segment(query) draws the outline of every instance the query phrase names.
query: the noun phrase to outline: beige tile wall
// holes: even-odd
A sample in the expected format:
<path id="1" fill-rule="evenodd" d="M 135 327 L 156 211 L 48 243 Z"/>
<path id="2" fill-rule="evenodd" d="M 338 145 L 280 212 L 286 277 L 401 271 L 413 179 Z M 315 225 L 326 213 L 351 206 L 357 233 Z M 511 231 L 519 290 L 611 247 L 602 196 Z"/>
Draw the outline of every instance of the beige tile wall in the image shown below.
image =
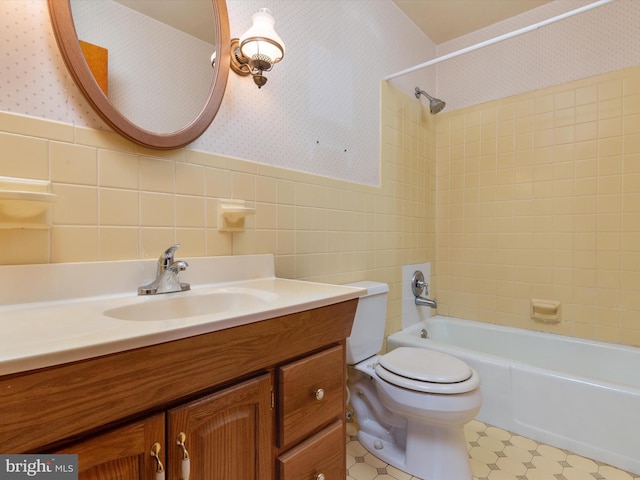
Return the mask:
<path id="1" fill-rule="evenodd" d="M 437 289 L 439 313 L 626 344 L 640 345 L 640 66 L 439 115 L 437 125 Z M 561 301 L 561 322 L 555 326 L 533 322 L 530 317 L 530 298 Z"/>
<path id="2" fill-rule="evenodd" d="M 114 134 L 0 112 L 0 175 L 51 180 L 59 198 L 52 211 L 52 230 L 0 229 L 0 264 L 154 258 L 171 242 L 181 242 L 181 256 L 275 253 L 278 276 L 341 283 L 369 278 L 391 285 L 387 332 L 400 329 L 401 265 L 432 261 L 432 285 L 442 314 L 640 346 L 640 66 L 432 117 L 414 100 L 382 82 L 382 186 L 375 188 L 185 149 L 167 153 L 141 149 Z M 217 231 L 217 198 L 241 198 L 256 206 L 257 214 L 248 219 L 246 232 L 231 234 Z M 529 311 L 531 298 L 561 301 L 561 323 L 553 326 L 532 322 Z"/>
<path id="3" fill-rule="evenodd" d="M 182 243 L 179 257 L 260 253 L 275 253 L 278 276 L 338 283 L 367 279 L 390 283 L 388 331 L 400 329 L 401 265 L 435 260 L 435 120 L 414 100 L 382 82 L 382 186 L 375 188 L 186 149 L 166 153 L 143 149 L 111 133 L 0 112 L 0 175 L 15 177 L 50 180 L 58 199 L 52 210 L 51 230 L 0 229 L 0 264 L 13 264 L 153 258 L 174 242 Z M 243 199 L 256 208 L 256 216 L 249 216 L 244 233 L 218 232 L 217 206 L 219 198 Z"/>

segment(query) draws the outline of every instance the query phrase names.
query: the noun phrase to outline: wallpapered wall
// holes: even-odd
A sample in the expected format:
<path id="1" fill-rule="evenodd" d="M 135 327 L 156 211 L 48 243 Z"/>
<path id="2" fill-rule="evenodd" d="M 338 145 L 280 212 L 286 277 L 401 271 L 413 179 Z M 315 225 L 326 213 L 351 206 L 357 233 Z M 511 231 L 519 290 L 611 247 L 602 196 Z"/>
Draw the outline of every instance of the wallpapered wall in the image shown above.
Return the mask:
<path id="1" fill-rule="evenodd" d="M 206 133 L 189 148 L 371 185 L 379 185 L 380 107 L 379 81 L 382 76 L 433 55 L 436 47 L 388 0 L 375 1 L 361 0 L 343 1 L 229 0 L 228 7 L 232 36 L 239 36 L 251 26 L 251 14 L 265 6 L 271 9 L 276 19 L 276 28 L 287 45 L 286 57 L 268 75 L 269 83 L 259 91 L 251 80 L 231 73 L 223 103 L 217 117 Z M 74 85 L 60 57 L 50 25 L 46 2 L 39 0 L 5 0 L 0 3 L 0 31 L 3 39 L 0 69 L 3 73 L 0 110 L 97 128 L 105 128 Z M 424 87 L 436 86 L 432 71 L 422 74 Z"/>
<path id="2" fill-rule="evenodd" d="M 640 20 L 640 2 L 633 0 L 616 0 L 612 2 L 485 48 L 460 56 L 437 65 L 438 95 L 449 103 L 446 112 L 474 105 L 568 82 L 640 64 L 640 36 L 637 31 Z M 556 0 L 512 18 L 437 46 L 438 56 L 523 28 L 591 3 L 586 0 Z"/>
<path id="3" fill-rule="evenodd" d="M 287 43 L 287 57 L 270 72 L 268 85 L 259 91 L 250 80 L 231 74 L 221 110 L 208 131 L 189 148 L 295 170 L 376 186 L 380 179 L 379 78 L 437 55 L 435 46 L 388 0 L 356 0 L 342 1 L 228 0 L 231 33 L 238 36 L 250 26 L 250 15 L 262 6 L 269 6 L 276 16 L 276 27 Z M 640 16 L 640 1 L 618 0 L 612 3 L 533 32 L 392 81 L 393 85 L 410 97 L 416 85 L 447 100 L 447 112 L 499 98 L 640 63 L 640 48 L 636 21 Z M 0 58 L 1 83 L 0 110 L 82 126 L 105 128 L 75 87 L 60 58 L 44 1 L 6 0 L 0 3 L 0 28 L 4 51 Z M 589 3 L 583 0 L 561 0 L 437 47 L 438 55 Z"/>
<path id="4" fill-rule="evenodd" d="M 238 37 L 250 26 L 250 15 L 265 5 L 276 15 L 276 28 L 287 44 L 286 58 L 269 74 L 269 85 L 259 91 L 250 80 L 231 75 L 220 113 L 207 132 L 189 148 L 237 157 L 263 163 L 371 185 L 379 184 L 379 78 L 447 52 L 520 28 L 588 3 L 582 0 L 557 0 L 514 18 L 435 47 L 389 0 L 356 0 L 344 1 L 228 0 L 231 34 Z M 640 45 L 636 27 L 640 12 L 640 1 L 618 0 L 612 3 L 502 43 L 457 58 L 392 81 L 393 85 L 410 96 L 416 85 L 448 101 L 447 111 L 626 67 L 640 63 Z M 0 3 L 0 26 L 4 42 L 0 68 L 3 74 L 0 110 L 97 128 L 107 128 L 83 99 L 62 64 L 51 30 L 45 1 L 7 0 Z"/>

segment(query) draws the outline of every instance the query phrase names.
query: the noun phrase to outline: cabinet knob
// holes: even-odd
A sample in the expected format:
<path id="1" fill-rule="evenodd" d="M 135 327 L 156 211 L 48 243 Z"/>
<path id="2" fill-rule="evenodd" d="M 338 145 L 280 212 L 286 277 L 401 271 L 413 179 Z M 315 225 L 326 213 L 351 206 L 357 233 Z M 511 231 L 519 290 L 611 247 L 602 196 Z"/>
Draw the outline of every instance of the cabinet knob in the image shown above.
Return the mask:
<path id="1" fill-rule="evenodd" d="M 321 401 L 324 397 L 325 392 L 324 391 L 322 388 L 320 388 L 315 391 L 315 396 L 316 400 Z M 323 480 L 324 478 L 324 474 L 321 479 L 318 476 L 319 480 Z M 321 475 L 323 474 L 318 474 Z"/>
<path id="2" fill-rule="evenodd" d="M 319 473 L 315 475 L 314 480 L 325 480 L 325 475 L 323 473 Z"/>

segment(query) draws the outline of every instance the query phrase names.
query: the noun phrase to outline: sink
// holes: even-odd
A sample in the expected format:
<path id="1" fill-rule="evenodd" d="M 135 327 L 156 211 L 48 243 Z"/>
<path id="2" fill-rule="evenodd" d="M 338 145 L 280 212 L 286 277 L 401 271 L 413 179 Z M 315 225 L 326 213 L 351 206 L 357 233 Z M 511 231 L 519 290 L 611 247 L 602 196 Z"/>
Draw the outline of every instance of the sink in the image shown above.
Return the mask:
<path id="1" fill-rule="evenodd" d="M 205 293 L 195 293 L 190 295 L 168 294 L 164 296 L 152 298 L 140 298 L 141 302 L 111 309 L 105 311 L 104 315 L 115 319 L 135 321 L 173 320 L 203 315 L 212 315 L 237 310 L 263 307 L 277 298 L 277 294 L 256 289 L 235 287 L 219 289 Z"/>
<path id="2" fill-rule="evenodd" d="M 242 326 L 356 299 L 366 291 L 357 288 L 276 277 L 274 257 L 270 254 L 188 257 L 189 268 L 183 280 L 193 285 L 191 291 L 142 296 L 135 295 L 139 286 L 150 280 L 157 271 L 157 261 L 152 259 L 0 266 L 0 376 L 74 362 Z"/>

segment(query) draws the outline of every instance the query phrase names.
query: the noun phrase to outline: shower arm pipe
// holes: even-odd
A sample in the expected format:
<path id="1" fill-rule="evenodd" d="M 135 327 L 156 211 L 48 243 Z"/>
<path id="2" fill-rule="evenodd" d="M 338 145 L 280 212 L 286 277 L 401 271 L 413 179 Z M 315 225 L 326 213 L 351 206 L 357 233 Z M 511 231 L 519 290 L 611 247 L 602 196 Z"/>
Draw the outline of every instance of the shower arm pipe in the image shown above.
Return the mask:
<path id="1" fill-rule="evenodd" d="M 592 3 L 536 23 L 531 25 L 493 38 L 453 52 L 446 54 L 423 63 L 384 77 L 384 80 L 388 81 L 395 78 L 427 67 L 441 62 L 511 38 L 526 33 L 555 22 L 592 9 L 614 1 L 615 0 L 599 0 Z"/>

